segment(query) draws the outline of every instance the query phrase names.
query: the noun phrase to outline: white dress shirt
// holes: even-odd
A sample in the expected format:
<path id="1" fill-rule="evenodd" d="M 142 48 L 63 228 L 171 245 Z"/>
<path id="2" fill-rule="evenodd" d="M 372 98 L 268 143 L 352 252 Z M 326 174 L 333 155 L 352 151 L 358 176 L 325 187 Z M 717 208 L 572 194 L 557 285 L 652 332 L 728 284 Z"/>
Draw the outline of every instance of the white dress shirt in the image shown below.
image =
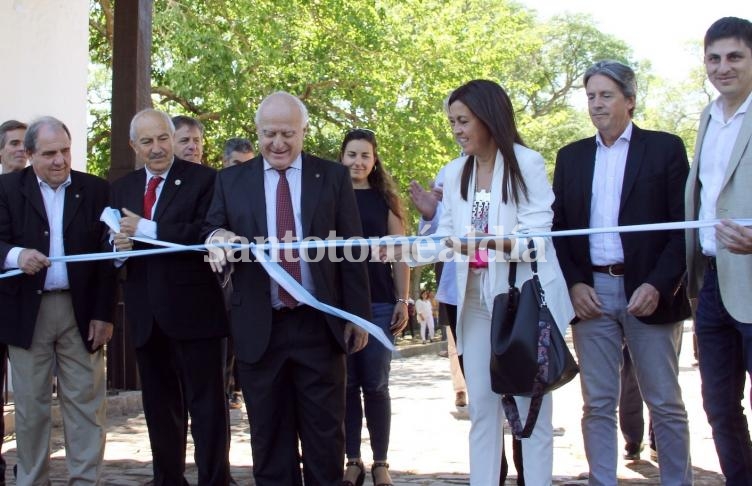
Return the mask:
<path id="1" fill-rule="evenodd" d="M 596 151 L 594 171 L 592 185 L 592 193 L 590 213 L 590 228 L 618 226 L 618 219 L 622 189 L 627 157 L 633 126 L 631 121 L 624 131 L 610 148 L 604 144 L 600 134 L 596 132 Z M 601 266 L 620 263 L 624 263 L 624 254 L 619 233 L 600 233 L 589 235 L 590 253 L 592 264 Z"/>
<path id="2" fill-rule="evenodd" d="M 72 183 L 69 175 L 65 182 L 54 189 L 41 179 L 37 177 L 49 225 L 50 249 L 48 258 L 65 256 L 63 232 L 63 223 L 64 205 L 66 188 Z M 66 263 L 62 262 L 53 262 L 47 270 L 44 287 L 46 291 L 69 289 L 69 284 Z M 8 252 L 4 265 L 6 269 L 18 268 L 18 258 L 24 247 L 14 247 Z"/>
<path id="3" fill-rule="evenodd" d="M 443 263 L 441 276 L 435 298 L 439 302 L 451 305 L 457 305 L 457 291 L 455 263 L 454 259 L 450 259 Z M 436 233 L 443 208 L 443 201 L 439 201 L 434 216 L 432 220 L 425 220 L 421 217 L 419 225 L 418 234 L 422 236 L 430 235 Z M 439 172 L 435 179 L 434 184 L 439 187 L 443 187 L 445 174 L 447 165 L 445 165 Z"/>
<path id="4" fill-rule="evenodd" d="M 158 175 L 162 179 L 156 189 L 156 199 L 152 208 L 152 219 L 141 218 L 138 223 L 135 235 L 137 237 L 145 237 L 155 239 L 157 239 L 157 222 L 154 220 L 159 202 L 160 196 L 166 182 L 171 167 L 165 172 Z M 144 185 L 144 195 L 145 195 L 149 182 L 152 178 L 158 176 L 150 172 L 145 166 L 145 171 L 146 175 Z"/>
<path id="5" fill-rule="evenodd" d="M 716 203 L 720 193 L 732 150 L 741 128 L 744 116 L 752 101 L 752 93 L 733 115 L 725 121 L 720 98 L 716 99 L 711 106 L 707 129 L 702 144 L 699 162 L 700 197 L 699 220 L 716 219 Z M 716 236 L 714 227 L 699 228 L 699 239 L 703 254 L 710 256 L 716 256 Z"/>
<path id="6" fill-rule="evenodd" d="M 294 216 L 297 241 L 301 241 L 303 237 L 301 207 L 302 181 L 302 157 L 300 154 L 286 171 L 286 177 L 290 190 Z M 277 237 L 276 225 L 276 202 L 277 186 L 280 176 L 279 172 L 275 169 L 264 159 L 263 163 L 264 169 L 264 180 L 267 226 L 268 235 L 270 239 Z M 315 296 L 315 288 L 308 263 L 301 258 L 300 260 L 302 284 L 305 289 Z M 273 308 L 278 309 L 285 306 L 278 298 L 278 284 L 271 280 L 271 299 Z"/>

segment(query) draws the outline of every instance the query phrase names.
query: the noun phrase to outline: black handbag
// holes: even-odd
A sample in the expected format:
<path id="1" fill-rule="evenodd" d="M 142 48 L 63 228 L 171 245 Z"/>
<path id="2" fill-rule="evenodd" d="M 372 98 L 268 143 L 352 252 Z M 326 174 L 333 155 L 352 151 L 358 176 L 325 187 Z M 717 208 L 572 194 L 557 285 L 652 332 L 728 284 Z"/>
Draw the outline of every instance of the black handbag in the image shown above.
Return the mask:
<path id="1" fill-rule="evenodd" d="M 502 403 L 513 434 L 518 438 L 528 438 L 532 432 L 545 394 L 558 388 L 572 380 L 578 372 L 578 367 L 545 301 L 545 294 L 538 276 L 535 245 L 531 238 L 529 245 L 533 277 L 522 284 L 521 290 L 516 287 L 516 262 L 510 262 L 508 292 L 497 295 L 494 300 L 491 324 L 491 358 L 490 362 L 491 384 L 493 391 L 502 395 Z M 520 421 L 514 395 L 531 397 L 531 405 L 524 428 Z"/>

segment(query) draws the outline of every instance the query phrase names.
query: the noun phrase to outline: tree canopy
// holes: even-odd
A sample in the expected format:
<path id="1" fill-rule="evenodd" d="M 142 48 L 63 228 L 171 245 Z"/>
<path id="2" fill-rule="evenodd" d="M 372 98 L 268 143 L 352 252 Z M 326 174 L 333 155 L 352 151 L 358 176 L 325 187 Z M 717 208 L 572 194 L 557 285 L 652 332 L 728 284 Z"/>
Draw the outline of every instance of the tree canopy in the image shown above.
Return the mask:
<path id="1" fill-rule="evenodd" d="M 254 113 L 262 98 L 277 90 L 289 91 L 307 104 L 311 117 L 305 149 L 313 154 L 336 159 L 343 134 L 352 127 L 366 127 L 377 132 L 380 157 L 403 191 L 412 178 L 426 185 L 444 164 L 459 154 L 441 106 L 450 91 L 467 81 L 479 78 L 493 79 L 505 87 L 513 101 L 521 135 L 529 146 L 543 154 L 551 171 L 557 150 L 566 143 L 594 133 L 583 103 L 573 107 L 573 96 L 582 86 L 582 76 L 589 65 L 600 59 L 618 59 L 636 68 L 641 91 L 659 99 L 660 107 L 638 111 L 639 124 L 679 133 L 692 150 L 695 120 L 703 100 L 701 76 L 687 80 L 687 86 L 673 88 L 651 76 L 649 63 L 635 61 L 625 42 L 599 31 L 589 16 L 569 15 L 541 22 L 530 9 L 508 0 L 161 0 L 155 2 L 153 16 L 152 97 L 155 106 L 173 115 L 183 114 L 199 118 L 206 127 L 205 159 L 213 166 L 221 166 L 221 147 L 227 138 L 241 136 L 255 141 Z M 90 78 L 90 127 L 88 151 L 88 171 L 104 175 L 109 166 L 110 92 L 114 0 L 90 0 L 90 46 L 92 66 Z M 687 109 L 686 92 L 695 93 L 695 103 Z M 411 212 L 411 225 L 418 218 Z"/>

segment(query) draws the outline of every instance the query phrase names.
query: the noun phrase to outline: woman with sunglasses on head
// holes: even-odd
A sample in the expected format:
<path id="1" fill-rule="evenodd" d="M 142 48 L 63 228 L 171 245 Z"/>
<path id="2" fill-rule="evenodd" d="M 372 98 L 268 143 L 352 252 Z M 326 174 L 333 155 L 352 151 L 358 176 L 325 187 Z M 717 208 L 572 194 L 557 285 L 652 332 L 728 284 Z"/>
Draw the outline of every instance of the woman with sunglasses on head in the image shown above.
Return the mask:
<path id="1" fill-rule="evenodd" d="M 512 104 L 504 89 L 495 82 L 475 79 L 454 90 L 448 99 L 448 118 L 455 138 L 465 154 L 447 165 L 443 193 L 443 210 L 436 235 L 488 236 L 482 244 L 447 240 L 455 253 L 458 306 L 457 315 L 457 350 L 462 355 L 470 405 L 470 484 L 476 486 L 498 485 L 503 441 L 504 412 L 501 397 L 491 390 L 489 365 L 491 354 L 490 330 L 494 296 L 507 291 L 510 258 L 517 261 L 516 280 L 518 288 L 533 275 L 529 259 L 525 259 L 527 240 L 491 236 L 520 232 L 550 231 L 553 215 L 551 207 L 554 197 L 541 155 L 525 146 L 517 130 Z M 543 399 L 536 424 L 530 437 L 522 440 L 524 481 L 527 486 L 550 485 L 552 480 L 553 452 L 552 400 L 549 393 Z M 549 307 L 562 333 L 574 315 L 566 286 L 550 238 L 536 238 L 538 257 L 538 272 Z M 531 399 L 526 397 L 515 397 L 522 425 L 526 421 Z"/>
<path id="2" fill-rule="evenodd" d="M 388 385 L 391 359 L 391 352 L 375 339 L 371 339 L 363 350 L 347 356 L 347 374 L 345 432 L 347 461 L 344 473 L 343 486 L 360 486 L 364 482 L 365 470 L 360 451 L 362 424 L 364 413 L 369 434 L 374 461 L 371 470 L 374 486 L 387 486 L 392 484 L 387 461 L 391 421 L 391 405 Z M 349 169 L 363 226 L 363 234 L 369 237 L 380 237 L 388 235 L 404 235 L 404 218 L 402 205 L 391 177 L 385 170 L 377 155 L 377 144 L 374 131 L 356 128 L 347 133 L 342 143 L 339 161 Z M 373 323 L 381 327 L 387 335 L 395 335 L 404 329 L 408 320 L 407 299 L 409 283 L 409 269 L 405 263 L 385 263 L 370 261 L 368 265 L 372 305 Z"/>

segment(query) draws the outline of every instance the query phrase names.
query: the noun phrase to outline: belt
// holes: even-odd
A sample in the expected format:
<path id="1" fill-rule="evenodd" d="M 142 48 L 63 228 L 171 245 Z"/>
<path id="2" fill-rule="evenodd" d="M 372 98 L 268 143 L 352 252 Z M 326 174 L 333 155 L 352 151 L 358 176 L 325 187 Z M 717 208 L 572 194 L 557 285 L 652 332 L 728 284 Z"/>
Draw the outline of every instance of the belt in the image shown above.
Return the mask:
<path id="1" fill-rule="evenodd" d="M 717 271 L 717 264 L 716 257 L 710 256 L 706 256 L 707 265 L 709 269 L 713 271 Z"/>
<path id="2" fill-rule="evenodd" d="M 287 307 L 283 307 L 276 309 L 272 309 L 272 314 L 273 318 L 278 317 L 287 316 L 303 312 L 307 310 L 311 309 L 311 307 L 307 305 L 300 305 L 293 308 Z"/>
<path id="3" fill-rule="evenodd" d="M 56 289 L 48 290 L 46 289 L 41 292 L 44 294 L 57 294 L 67 292 L 69 292 L 69 289 Z"/>
<path id="4" fill-rule="evenodd" d="M 605 273 L 615 277 L 624 275 L 625 265 L 622 263 L 613 264 L 604 266 L 600 266 L 592 265 L 592 272 Z"/>

